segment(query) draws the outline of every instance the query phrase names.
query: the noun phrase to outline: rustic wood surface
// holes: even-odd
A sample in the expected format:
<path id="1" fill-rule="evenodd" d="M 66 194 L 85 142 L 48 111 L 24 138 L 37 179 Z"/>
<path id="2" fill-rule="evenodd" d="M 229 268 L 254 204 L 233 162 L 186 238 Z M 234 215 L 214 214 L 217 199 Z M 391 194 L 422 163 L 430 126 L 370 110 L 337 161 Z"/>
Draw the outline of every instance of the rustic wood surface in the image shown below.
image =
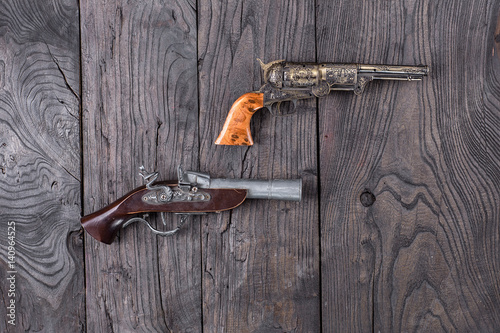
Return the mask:
<path id="1" fill-rule="evenodd" d="M 498 54 L 494 54 L 495 28 L 500 7 L 498 1 L 391 1 L 387 2 L 344 2 L 345 8 L 332 18 L 328 16 L 334 9 L 330 3 L 319 4 L 317 29 L 322 32 L 318 39 L 318 61 L 327 61 L 335 48 L 336 61 L 425 64 L 431 67 L 430 76 L 421 83 L 372 83 L 361 98 L 338 94 L 319 102 L 320 130 L 322 289 L 323 330 L 327 332 L 353 331 L 492 332 L 500 328 L 500 274 L 500 228 L 499 191 L 500 71 Z M 359 199 L 372 194 L 376 201 L 366 208 Z M 358 13 L 355 21 L 341 15 L 350 11 Z"/>
<path id="2" fill-rule="evenodd" d="M 1 291 L 0 332 L 72 332 L 85 330 L 85 293 L 83 261 L 83 235 L 80 230 L 79 216 L 81 209 L 80 181 L 81 177 L 79 124 L 80 86 L 80 51 L 77 1 L 0 1 L 0 242 L 0 285 Z M 13 266 L 7 265 L 8 242 L 8 222 L 15 223 L 15 238 Z M 15 299 L 15 326 L 8 324 L 7 305 Z M 6 278 L 15 275 L 14 287 Z M 10 290 L 15 293 L 15 297 L 9 296 Z"/>
<path id="3" fill-rule="evenodd" d="M 82 60 L 83 83 L 82 88 L 83 155 L 84 187 L 84 212 L 89 213 L 110 203 L 143 183 L 138 174 L 141 164 L 148 170 L 159 170 L 163 177 L 176 177 L 175 167 L 180 163 L 186 168 L 198 168 L 198 106 L 197 102 L 196 15 L 194 5 L 186 1 L 173 2 L 157 1 L 139 3 L 84 1 L 81 6 Z M 103 330 L 115 332 L 157 332 L 174 331 L 197 332 L 201 330 L 201 257 L 199 223 L 194 222 L 177 238 L 157 238 L 145 227 L 138 225 L 125 229 L 114 246 L 107 246 L 87 237 L 85 255 L 87 332 L 98 332 Z"/>
<path id="4" fill-rule="evenodd" d="M 500 2 L 492 0 L 434 1 L 427 0 L 353 1 L 178 0 L 174 1 L 14 0 L 0 2 L 0 295 L 0 332 L 496 332 L 500 326 L 500 23 Z M 179 163 L 186 169 L 207 172 L 217 178 L 303 178 L 304 194 L 301 203 L 251 200 L 232 211 L 191 218 L 175 238 L 155 237 L 144 225 L 133 224 L 122 230 L 113 245 L 100 244 L 80 230 L 79 216 L 100 209 L 142 183 L 138 166 L 160 171 L 162 179 L 174 179 Z M 340 91 L 318 100 L 299 101 L 297 114 L 275 118 L 265 110 L 257 111 L 251 120 L 253 147 L 218 146 L 214 143 L 234 99 L 261 86 L 261 72 L 257 57 L 266 62 L 279 59 L 316 62 L 346 62 L 429 65 L 431 74 L 421 82 L 370 82 L 362 96 Z M 16 223 L 16 327 L 8 323 L 8 224 Z M 169 217 L 169 227 L 176 226 L 176 217 Z"/>
<path id="5" fill-rule="evenodd" d="M 248 202 L 232 212 L 204 217 L 202 230 L 203 300 L 203 327 L 205 332 L 316 332 L 320 330 L 319 226 L 318 222 L 316 124 L 315 100 L 303 103 L 301 113 L 285 118 L 272 118 L 268 112 L 256 112 L 252 118 L 254 145 L 250 147 L 217 146 L 213 143 L 222 127 L 232 102 L 245 93 L 254 90 L 261 85 L 260 66 L 255 58 L 261 58 L 266 61 L 283 58 L 294 61 L 305 60 L 315 47 L 314 26 L 314 1 L 288 1 L 284 0 L 268 2 L 256 1 L 233 2 L 205 1 L 198 2 L 198 35 L 200 123 L 200 170 L 210 171 L 214 177 L 249 178 L 304 178 L 304 197 L 301 203 L 256 200 Z"/>

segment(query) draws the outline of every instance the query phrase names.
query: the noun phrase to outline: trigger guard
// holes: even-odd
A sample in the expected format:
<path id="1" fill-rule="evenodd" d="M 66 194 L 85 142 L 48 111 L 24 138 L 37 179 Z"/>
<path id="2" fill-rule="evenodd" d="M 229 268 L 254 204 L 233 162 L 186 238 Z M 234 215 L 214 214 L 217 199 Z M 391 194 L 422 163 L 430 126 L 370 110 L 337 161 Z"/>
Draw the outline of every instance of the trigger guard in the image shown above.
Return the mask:
<path id="1" fill-rule="evenodd" d="M 280 116 L 281 117 L 294 115 L 297 111 L 297 105 L 296 105 L 298 101 L 297 99 L 292 99 L 294 100 L 281 101 L 273 103 L 268 106 L 268 109 L 272 115 L 276 117 Z M 291 102 L 290 110 L 288 113 L 284 114 L 282 113 L 281 108 L 283 102 Z"/>
<path id="2" fill-rule="evenodd" d="M 144 218 L 139 217 L 135 217 L 128 220 L 124 223 L 122 228 L 124 228 L 129 225 L 136 222 L 140 222 L 146 225 L 150 230 L 152 232 L 157 235 L 162 236 L 171 236 L 175 234 L 180 230 L 180 226 L 179 226 L 174 229 L 166 231 L 161 231 L 157 229 L 156 229 Z"/>

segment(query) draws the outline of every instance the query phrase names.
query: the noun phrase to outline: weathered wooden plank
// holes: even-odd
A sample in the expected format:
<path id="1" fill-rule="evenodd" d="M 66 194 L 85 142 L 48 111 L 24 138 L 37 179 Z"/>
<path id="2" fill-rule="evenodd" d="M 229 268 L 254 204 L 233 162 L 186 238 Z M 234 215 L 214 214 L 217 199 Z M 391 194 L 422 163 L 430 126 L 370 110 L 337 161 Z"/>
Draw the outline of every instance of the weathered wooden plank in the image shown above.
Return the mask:
<path id="1" fill-rule="evenodd" d="M 421 83 L 372 83 L 361 97 L 340 93 L 320 101 L 321 226 L 323 330 L 327 332 L 342 331 L 495 331 L 500 325 L 499 304 L 500 225 L 499 206 L 500 185 L 499 158 L 500 110 L 499 59 L 494 56 L 494 32 L 499 10 L 498 1 L 463 1 L 441 2 L 408 0 L 379 2 L 318 1 L 318 58 L 322 61 L 425 64 L 431 67 L 430 77 Z M 376 201 L 370 206 L 370 194 L 361 199 L 364 192 L 374 194 Z"/>
<path id="2" fill-rule="evenodd" d="M 62 331 L 75 332 L 84 330 L 84 299 L 83 250 L 79 225 L 80 207 L 79 96 L 79 60 L 78 1 L 38 1 L 0 1 L 0 259 L 0 332 L 44 331 L 49 332 Z M 15 300 L 15 308 L 7 308 Z M 7 315 L 15 314 L 15 319 Z"/>
<path id="3" fill-rule="evenodd" d="M 202 235 L 203 257 L 203 323 L 205 332 L 316 332 L 320 330 L 319 277 L 319 242 L 317 194 L 316 117 L 315 101 L 300 103 L 300 113 L 291 117 L 274 118 L 265 110 L 254 115 L 251 125 L 255 144 L 251 147 L 227 147 L 213 145 L 233 101 L 243 94 L 257 89 L 262 84 L 259 65 L 255 58 L 271 61 L 285 58 L 292 61 L 315 61 L 314 2 L 276 1 L 223 1 L 198 1 L 199 42 L 200 148 L 200 164 L 202 169 L 210 172 L 216 177 L 249 178 L 304 178 L 304 197 L 301 203 L 249 200 L 234 211 L 204 217 Z"/>
<path id="4" fill-rule="evenodd" d="M 197 98 L 196 27 L 195 5 L 191 1 L 107 2 L 89 0 L 81 3 L 82 23 L 83 105 L 83 119 L 85 212 L 89 213 L 104 206 L 143 182 L 138 175 L 138 167 L 143 164 L 149 170 L 158 170 L 164 180 L 176 178 L 175 167 L 181 163 L 187 168 L 197 169 L 198 157 L 198 113 Z M 159 239 L 141 225 L 132 225 L 123 230 L 118 241 L 109 246 L 100 244 L 86 236 L 87 325 L 89 331 L 97 332 L 106 331 L 163 332 L 168 331 L 199 332 L 201 323 L 201 288 L 199 236 L 199 225 L 185 228 L 180 235 L 170 239 Z"/>

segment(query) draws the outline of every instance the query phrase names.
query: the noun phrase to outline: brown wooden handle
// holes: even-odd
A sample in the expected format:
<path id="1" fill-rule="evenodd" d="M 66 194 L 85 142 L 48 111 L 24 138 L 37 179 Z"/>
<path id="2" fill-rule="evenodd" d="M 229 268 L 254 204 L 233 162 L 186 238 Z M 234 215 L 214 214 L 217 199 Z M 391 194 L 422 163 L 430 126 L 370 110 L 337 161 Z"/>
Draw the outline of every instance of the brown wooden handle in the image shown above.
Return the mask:
<path id="1" fill-rule="evenodd" d="M 116 237 L 118 232 L 123 226 L 126 221 L 134 215 L 141 213 L 146 213 L 160 211 L 169 211 L 169 207 L 163 207 L 155 205 L 149 205 L 142 200 L 142 196 L 148 191 L 144 185 L 134 190 L 107 206 L 89 215 L 82 217 L 81 224 L 88 233 L 97 240 L 110 245 Z M 158 182 L 157 184 L 165 186 L 173 186 L 175 181 Z"/>
<path id="2" fill-rule="evenodd" d="M 108 244 L 111 244 L 115 239 L 118 232 L 122 227 L 125 220 L 126 215 L 122 215 L 118 216 L 114 215 L 114 210 L 109 206 L 101 210 L 89 215 L 82 217 L 81 222 L 82 225 L 87 232 L 98 241 Z"/>
<path id="3" fill-rule="evenodd" d="M 88 233 L 97 240 L 110 245 L 114 240 L 118 232 L 129 217 L 126 210 L 127 199 L 132 195 L 129 194 L 102 209 L 81 218 L 81 224 Z"/>
<path id="4" fill-rule="evenodd" d="M 250 129 L 250 120 L 254 113 L 264 105 L 263 98 L 263 93 L 257 93 L 253 92 L 244 94 L 235 101 L 230 110 L 222 130 L 215 142 L 218 145 L 253 145 L 253 142 Z"/>
<path id="5" fill-rule="evenodd" d="M 145 213 L 167 212 L 184 213 L 218 212 L 232 209 L 240 205 L 245 199 L 248 191 L 244 189 L 229 189 L 223 188 L 209 189 L 201 188 L 198 192 L 202 191 L 211 199 L 204 201 L 168 201 L 164 203 L 149 203 L 144 201 L 143 197 L 152 191 L 143 186 L 136 189 L 104 208 L 89 215 L 82 217 L 81 224 L 88 233 L 97 240 L 110 245 L 116 237 L 118 232 L 128 220 L 138 214 Z M 158 185 L 168 186 L 172 188 L 177 186 L 176 182 L 170 181 L 154 183 Z"/>

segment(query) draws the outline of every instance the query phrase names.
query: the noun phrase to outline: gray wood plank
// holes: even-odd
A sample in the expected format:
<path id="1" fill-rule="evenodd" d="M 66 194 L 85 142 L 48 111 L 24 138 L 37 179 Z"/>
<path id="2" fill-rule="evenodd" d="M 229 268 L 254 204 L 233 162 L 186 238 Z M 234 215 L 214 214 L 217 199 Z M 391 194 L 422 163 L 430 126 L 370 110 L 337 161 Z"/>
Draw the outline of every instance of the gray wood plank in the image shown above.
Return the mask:
<path id="1" fill-rule="evenodd" d="M 37 1 L 0 1 L 0 267 L 0 332 L 23 332 L 27 331 L 48 332 L 62 331 L 75 332 L 84 330 L 84 291 L 83 248 L 79 222 L 80 206 L 79 96 L 80 92 L 79 60 L 78 1 Z M 15 299 L 15 319 L 10 323 L 12 311 L 6 307 Z M 14 255 L 9 258 L 9 245 Z M 15 232 L 8 239 L 8 232 Z"/>
<path id="2" fill-rule="evenodd" d="M 258 89 L 262 83 L 260 67 L 255 58 L 260 58 L 266 62 L 285 58 L 292 61 L 315 61 L 314 2 L 264 1 L 240 1 L 224 2 L 203 0 L 198 2 L 200 110 L 200 169 L 211 172 L 213 177 L 246 178 L 304 178 L 304 197 L 301 203 L 249 200 L 233 211 L 204 217 L 202 233 L 203 265 L 203 323 L 205 332 L 316 332 L 320 330 L 319 277 L 319 238 L 317 188 L 316 114 L 315 101 L 301 102 L 299 114 L 284 118 L 274 118 L 265 110 L 255 113 L 251 124 L 255 144 L 251 147 L 227 147 L 213 145 L 231 105 L 240 95 Z"/>
<path id="3" fill-rule="evenodd" d="M 333 95 L 319 102 L 320 130 L 322 283 L 323 327 L 324 332 L 347 331 L 476 331 L 493 332 L 500 326 L 499 233 L 500 224 L 499 207 L 500 183 L 499 157 L 500 111 L 499 59 L 493 50 L 499 5 L 496 1 L 469 1 L 437 2 L 423 1 L 347 2 L 318 1 L 318 56 L 320 61 L 425 64 L 431 67 L 430 77 L 419 83 L 371 83 L 361 97 L 342 93 Z M 360 199 L 363 192 L 371 192 L 377 201 L 365 208 Z"/>
<path id="4" fill-rule="evenodd" d="M 163 179 L 176 179 L 176 165 L 182 163 L 186 169 L 198 169 L 198 111 L 197 98 L 196 27 L 195 4 L 190 1 L 114 2 L 86 1 L 81 4 L 82 20 L 83 107 L 83 117 L 85 212 L 89 213 L 103 207 L 142 183 L 138 173 L 139 166 L 143 164 L 149 170 L 159 170 Z M 108 331 L 161 332 L 170 331 L 199 332 L 201 324 L 201 291 L 199 225 L 195 222 L 174 238 L 166 239 L 158 238 L 142 225 L 132 225 L 122 230 L 118 240 L 110 245 L 99 244 L 90 237 L 86 237 L 87 319 L 88 330 L 93 332 Z M 177 222 L 171 217 L 172 226 Z"/>

